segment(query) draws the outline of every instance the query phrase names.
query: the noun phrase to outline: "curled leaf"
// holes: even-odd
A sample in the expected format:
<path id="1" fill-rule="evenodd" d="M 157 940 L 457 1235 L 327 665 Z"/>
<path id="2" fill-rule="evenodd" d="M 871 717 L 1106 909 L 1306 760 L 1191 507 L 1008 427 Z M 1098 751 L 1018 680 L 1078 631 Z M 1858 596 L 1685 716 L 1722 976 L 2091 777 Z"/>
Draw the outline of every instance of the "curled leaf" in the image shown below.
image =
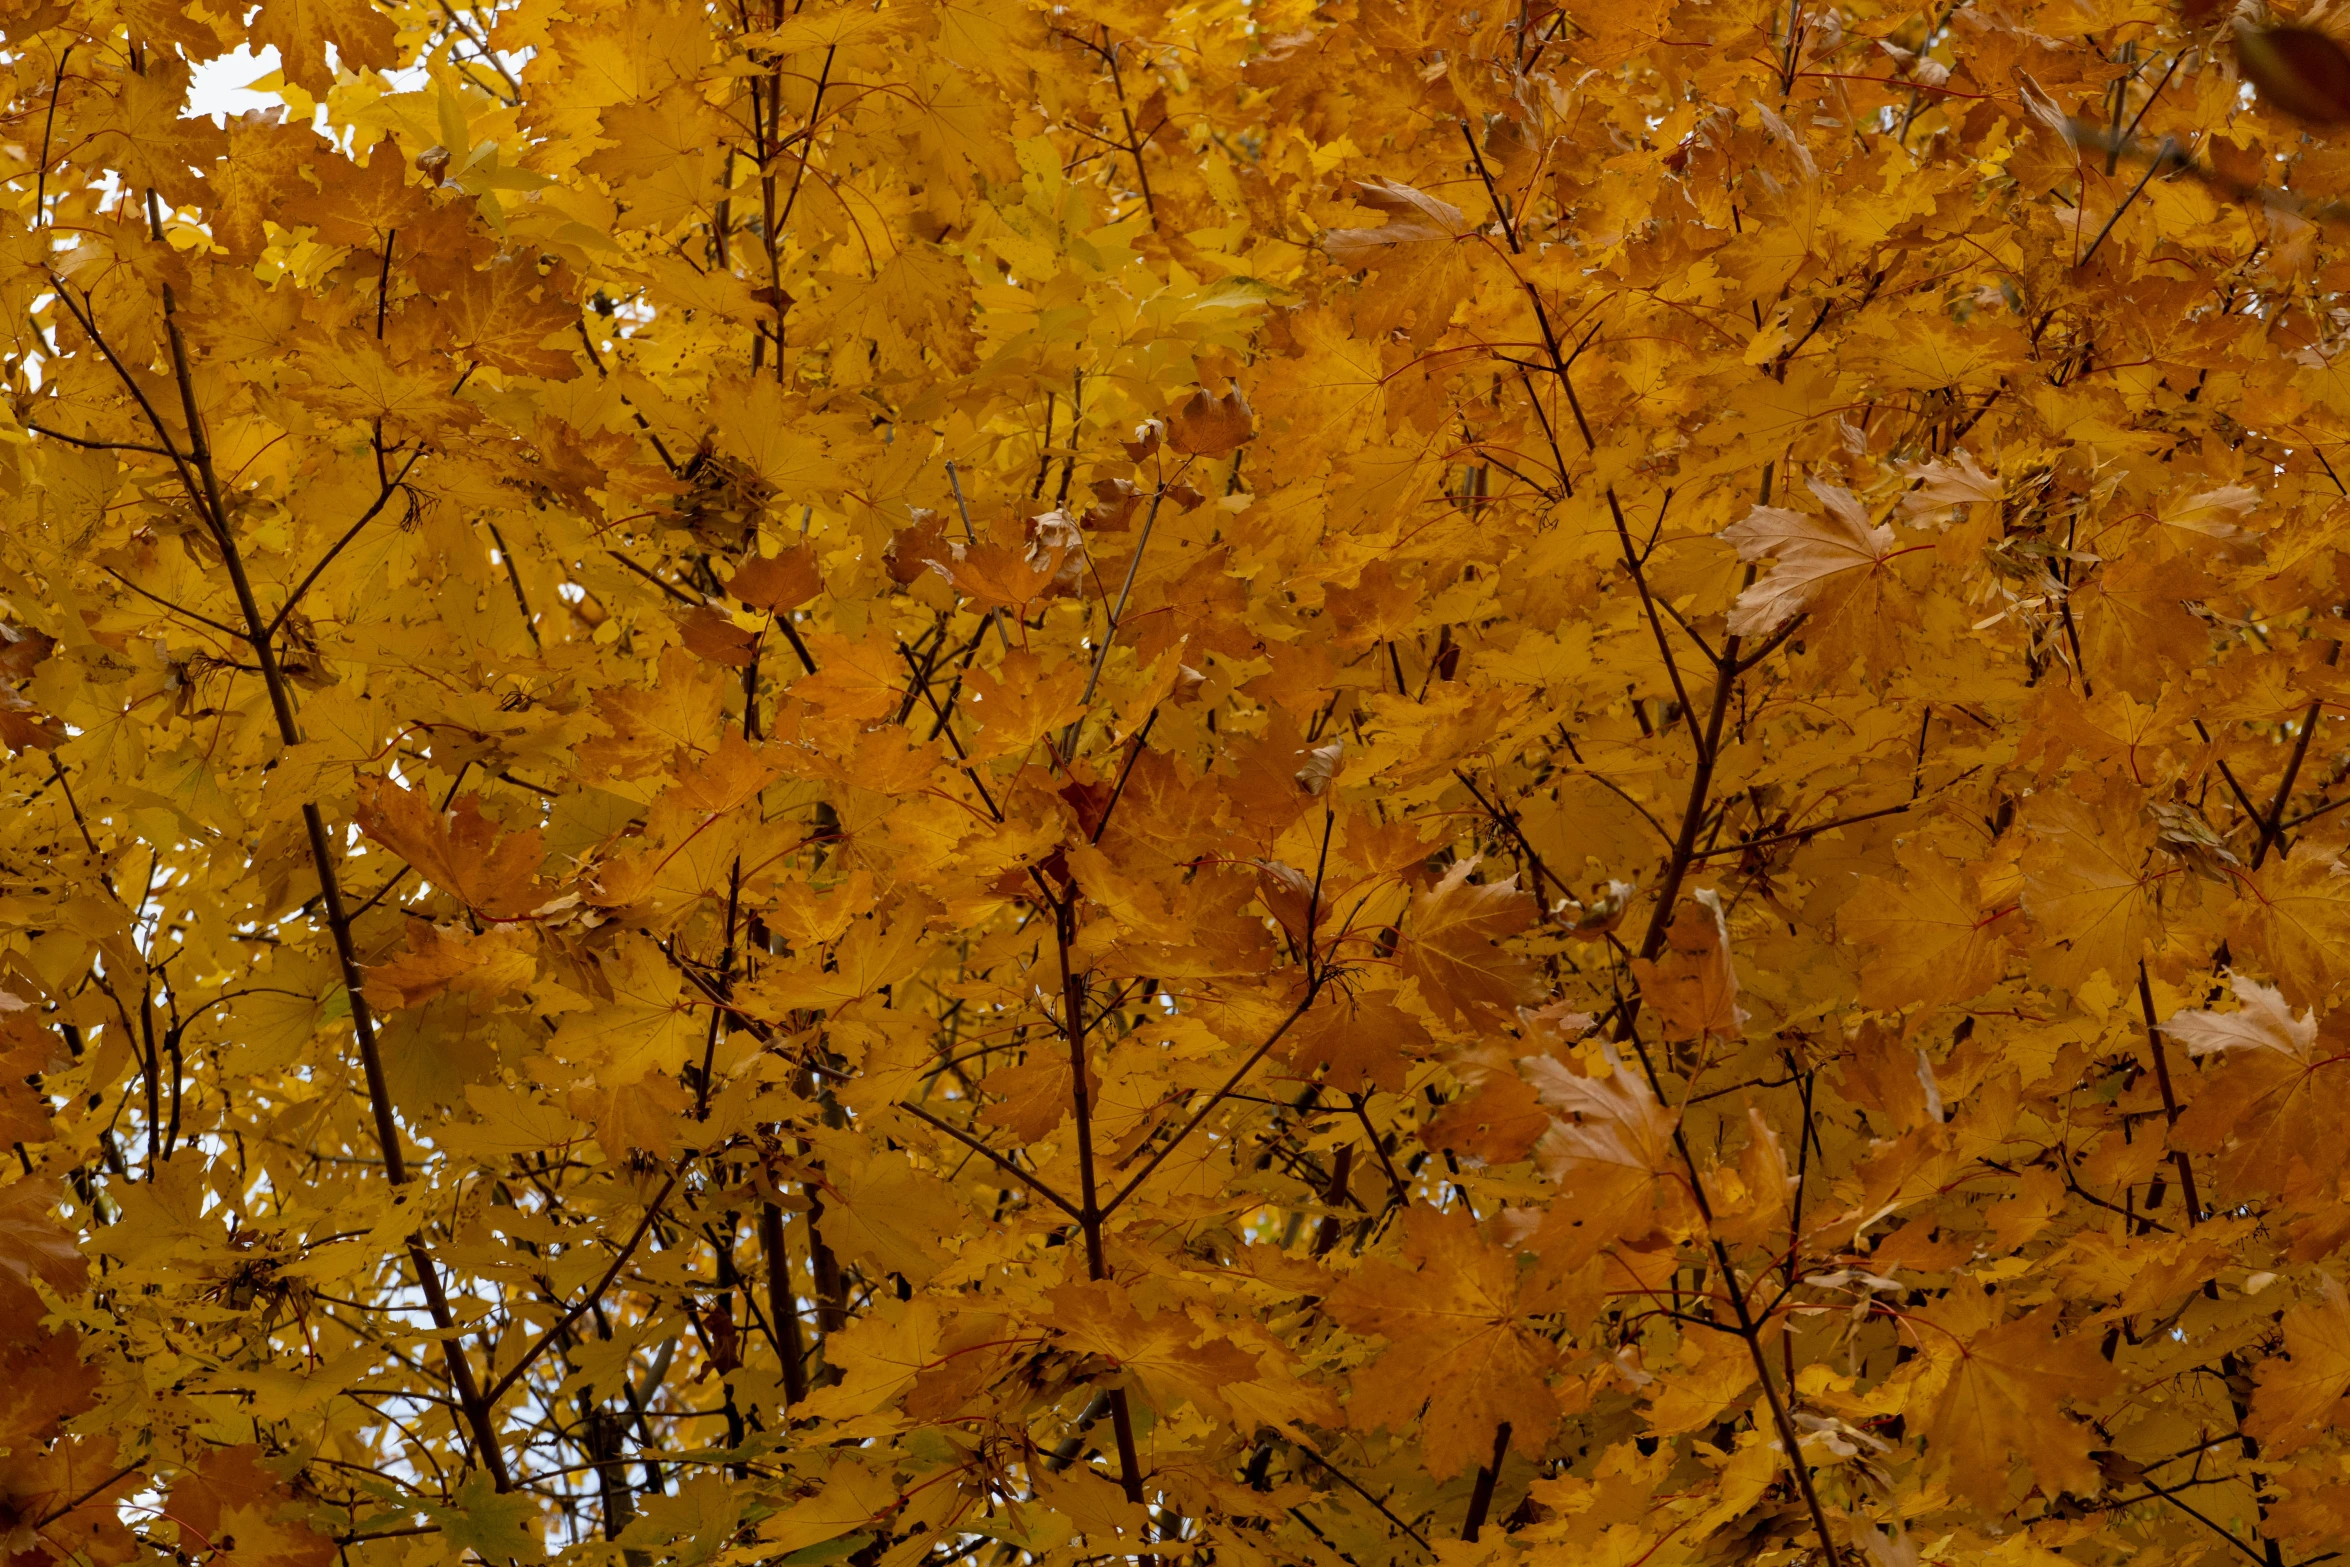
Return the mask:
<path id="1" fill-rule="evenodd" d="M 1221 456 L 1236 450 L 1254 436 L 1253 414 L 1240 390 L 1236 385 L 1221 397 L 1204 390 L 1196 391 L 1178 405 L 1167 421 L 1167 443 L 1172 450 L 1188 455 Z"/>
<path id="2" fill-rule="evenodd" d="M 823 587 L 812 552 L 803 545 L 772 556 L 751 555 L 742 562 L 727 585 L 730 592 L 743 603 L 757 609 L 788 610 L 810 601 Z"/>
<path id="3" fill-rule="evenodd" d="M 1457 237 L 1469 231 L 1468 222 L 1462 210 L 1403 183 L 1374 178 L 1359 182 L 1352 194 L 1356 203 L 1387 214 L 1387 221 L 1378 228 L 1333 229 L 1323 236 L 1324 247 L 1334 259 L 1347 266 L 1364 265 L 1385 247 Z"/>
<path id="4" fill-rule="evenodd" d="M 2318 1025 L 2313 1011 L 2295 1018 L 2281 991 L 2231 971 L 2228 978 L 2240 1005 L 2232 1014 L 2206 1010 L 2179 1013 L 2160 1026 L 2163 1033 L 2183 1043 L 2191 1055 L 2199 1056 L 2236 1050 L 2270 1050 L 2303 1060 L 2317 1039 Z"/>
<path id="5" fill-rule="evenodd" d="M 1737 548 L 1740 559 L 1751 562 L 1768 557 L 1774 561 L 1771 571 L 1741 593 L 1729 615 L 1728 630 L 1738 636 L 1767 634 L 1809 607 L 1851 573 L 1871 571 L 1894 551 L 1895 536 L 1890 526 L 1871 526 L 1859 502 L 1849 491 L 1813 480 L 1810 488 L 1827 508 L 1824 517 L 1760 504 L 1719 536 Z"/>
<path id="6" fill-rule="evenodd" d="M 1938 512 L 1955 504 L 1978 502 L 1996 503 L 2002 498 L 2003 487 L 1997 474 L 1985 471 L 1963 447 L 1955 452 L 1955 462 L 1936 460 L 1919 463 L 1897 463 L 1896 470 L 1919 487 L 1903 499 L 1903 510 L 1912 514 Z"/>

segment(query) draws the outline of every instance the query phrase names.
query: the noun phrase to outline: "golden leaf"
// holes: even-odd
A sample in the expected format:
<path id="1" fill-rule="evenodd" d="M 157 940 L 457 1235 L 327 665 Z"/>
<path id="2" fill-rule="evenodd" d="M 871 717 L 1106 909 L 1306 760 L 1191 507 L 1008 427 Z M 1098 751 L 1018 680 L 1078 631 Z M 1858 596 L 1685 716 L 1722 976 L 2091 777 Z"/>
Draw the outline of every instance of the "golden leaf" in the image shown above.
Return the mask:
<path id="1" fill-rule="evenodd" d="M 1383 1336 L 1388 1343 L 1377 1377 L 1359 1385 L 1349 1413 L 1354 1424 L 1400 1430 L 1418 1419 L 1426 1468 L 1441 1480 L 1458 1473 L 1490 1453 L 1497 1424 L 1510 1422 L 1514 1440 L 1539 1445 L 1556 1423 L 1559 1407 L 1545 1383 L 1558 1351 L 1533 1325 L 1519 1299 L 1519 1272 L 1514 1255 L 1485 1243 L 1466 1214 L 1407 1210 L 1404 1257 L 1415 1266 L 1409 1271 L 1384 1262 L 1371 1262 L 1341 1283 L 1327 1301 L 1331 1313 L 1350 1330 Z"/>
<path id="2" fill-rule="evenodd" d="M 1473 859 L 1457 861 L 1433 890 L 1413 899 L 1403 953 L 1406 971 L 1420 980 L 1425 996 L 1446 1020 L 1464 1026 L 1481 1012 L 1508 1011 L 1536 996 L 1534 969 L 1498 943 L 1525 929 L 1536 916 L 1531 899 L 1518 890 L 1514 876 L 1497 883 L 1471 883 L 1468 878 L 1477 866 Z"/>

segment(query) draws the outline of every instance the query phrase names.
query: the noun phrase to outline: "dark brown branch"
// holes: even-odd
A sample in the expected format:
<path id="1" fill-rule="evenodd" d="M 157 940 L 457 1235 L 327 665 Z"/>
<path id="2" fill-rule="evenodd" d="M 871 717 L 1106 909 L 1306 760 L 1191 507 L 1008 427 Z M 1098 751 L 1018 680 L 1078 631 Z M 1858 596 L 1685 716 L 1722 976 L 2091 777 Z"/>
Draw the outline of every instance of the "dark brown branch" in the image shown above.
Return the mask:
<path id="1" fill-rule="evenodd" d="M 133 592 L 170 612 L 220 633 L 237 641 L 248 641 L 247 634 L 232 627 L 165 599 L 141 587 L 111 567 L 101 564 L 100 570 Z"/>
<path id="2" fill-rule="evenodd" d="M 673 600 L 694 608 L 702 607 L 702 600 L 663 578 L 650 568 L 642 564 L 618 549 L 607 548 L 605 552 L 608 556 L 654 584 Z"/>
<path id="3" fill-rule="evenodd" d="M 123 451 L 174 458 L 175 454 L 165 448 L 132 442 L 101 441 L 72 436 L 46 427 L 26 419 L 23 424 L 28 431 L 84 449 L 110 452 Z"/>
<path id="4" fill-rule="evenodd" d="M 275 656 L 260 607 L 243 564 L 209 448 L 173 294 L 167 285 L 162 292 L 164 325 L 188 434 L 188 453 L 173 458 L 191 499 L 200 508 L 223 558 L 283 742 L 298 745 L 303 737 L 286 677 Z M 354 940 L 338 874 L 339 861 L 318 805 L 306 801 L 301 808 L 310 852 L 347 994 L 375 1130 L 389 1180 L 397 1188 L 409 1179 Z M 464 1411 L 480 1457 L 500 1492 L 513 1484 L 486 1400 L 481 1397 L 469 1360 L 454 1331 L 458 1327 L 436 1267 L 418 1232 L 410 1236 L 406 1247 L 435 1325 L 444 1335 L 443 1346 L 453 1388 Z M 171 435 L 129 372 L 97 336 L 94 322 L 87 322 L 90 331 L 166 446 L 172 446 Z"/>
<path id="5" fill-rule="evenodd" d="M 2262 830 L 2250 861 L 2250 868 L 2258 870 L 2269 849 L 2280 842 L 2284 811 L 2322 716 L 2323 702 L 2313 701 L 2305 713 L 2294 748 L 2269 809 L 2262 818 Z M 2338 655 L 2339 643 L 2333 650 Z"/>
<path id="6" fill-rule="evenodd" d="M 2248 818 L 2258 825 L 2264 823 L 2265 819 L 2260 811 L 2253 803 L 2224 758 L 2215 758 L 2216 763 L 2238 804 Z M 2216 743 L 2199 717 L 2192 720 L 2199 736 L 2205 744 L 2216 747 Z"/>
<path id="7" fill-rule="evenodd" d="M 1551 902 L 1542 890 L 1545 882 L 1556 887 L 1562 897 L 1572 896 L 1567 887 L 1547 866 L 1539 853 L 1525 836 L 1515 813 L 1488 799 L 1465 771 L 1456 768 L 1453 773 L 1493 821 L 1502 827 L 1517 844 L 1533 876 L 1537 903 L 1545 920 L 1551 917 Z"/>
<path id="8" fill-rule="evenodd" d="M 2283 829 L 2292 829 L 2321 818 L 2350 804 L 2350 796 L 2343 799 L 2332 801 L 2296 815 L 2281 824 Z"/>
<path id="9" fill-rule="evenodd" d="M 487 524 L 493 543 L 497 549 L 525 630 L 535 646 L 543 651 L 543 642 L 535 622 L 535 617 L 527 597 L 515 557 L 496 524 Z M 547 790 L 534 790 L 540 794 L 552 797 Z M 525 784 L 525 788 L 536 788 Z"/>
<path id="10" fill-rule="evenodd" d="M 519 1360 L 484 1392 L 484 1401 L 491 1406 L 526 1373 L 532 1364 L 560 1339 L 573 1323 L 596 1307 L 658 1218 L 659 1212 L 679 1178 L 673 1172 L 647 1207 L 637 1227 L 593 1289 L 570 1308 L 526 1350 Z"/>
<path id="11" fill-rule="evenodd" d="M 1387 1505 L 1339 1468 L 1310 1447 L 1297 1441 L 1294 1448 L 1300 1455 L 1309 1459 L 1365 1499 L 1389 1522 L 1423 1549 L 1435 1554 L 1433 1548 L 1419 1532 L 1392 1512 Z"/>
<path id="12" fill-rule="evenodd" d="M 1061 1030 L 1067 1044 L 1072 1074 L 1072 1115 L 1076 1131 L 1081 1204 L 1077 1217 L 1085 1244 L 1089 1278 L 1099 1282 L 1109 1277 L 1103 1242 L 1104 1211 L 1099 1200 L 1092 1140 L 1091 1093 L 1086 1045 L 1087 977 L 1069 961 L 1077 937 L 1075 911 L 1079 894 L 1072 886 L 1055 905 L 1055 942 L 1062 985 L 1063 1011 Z M 1125 1388 L 1109 1388 L 1107 1396 L 1120 1463 L 1119 1480 L 1127 1501 L 1138 1504 L 1144 1500 L 1141 1466 Z"/>
<path id="13" fill-rule="evenodd" d="M 2161 171 L 2170 160 L 2173 150 L 2171 141 L 2166 137 L 2136 184 L 2116 207 L 2096 237 L 2074 266 L 2076 270 L 2087 265 L 2124 215 L 2156 174 Z"/>
<path id="14" fill-rule="evenodd" d="M 1687 873 L 1696 860 L 1696 837 L 1709 810 L 1713 775 L 1730 698 L 1739 673 L 1740 638 L 1732 636 L 1723 649 L 1704 739 L 1700 744 L 1676 844 L 1658 889 L 1658 902 L 1640 947 L 1640 957 L 1653 960 L 1662 947 Z M 1802 1448 L 1801 1437 L 1762 1345 L 1761 1330 L 1725 1245 L 1716 1237 L 1710 1244 L 1737 1320 L 1736 1332 L 1746 1346 L 1771 1412 L 1788 1469 L 1804 1502 L 1829 1567 L 1841 1567 L 1842 1559 Z M 1651 1087 L 1662 1101 L 1662 1083 L 1635 1027 L 1641 999 L 1637 992 L 1624 1004 L 1615 1032 L 1617 1040 L 1632 1042 Z M 1671 1131 L 1673 1144 L 1688 1174 L 1689 1189 L 1702 1218 L 1710 1227 L 1713 1217 L 1702 1176 L 1678 1116 Z"/>
<path id="15" fill-rule="evenodd" d="M 2164 1106 L 2167 1126 L 2175 1126 L 2182 1109 L 2175 1095 L 2160 1026 L 2157 1020 L 2146 967 L 2140 960 L 2137 986 L 2159 1091 Z M 2190 1227 L 2201 1222 L 2202 1211 L 2191 1160 L 2185 1149 L 2174 1147 L 2171 1151 L 2172 1161 L 2180 1181 Z"/>
<path id="16" fill-rule="evenodd" d="M 440 0 L 440 7 L 456 31 L 475 47 L 481 60 L 490 66 L 504 84 L 507 91 L 504 101 L 511 107 L 519 107 L 523 98 L 522 90 L 485 40 L 461 19 L 448 0 Z M 462 149 L 450 149 L 454 153 Z"/>
<path id="17" fill-rule="evenodd" d="M 262 637 L 272 637 L 295 611 L 316 580 L 365 527 L 379 515 L 424 453 L 420 447 L 381 490 L 378 497 L 338 540 L 329 547 L 305 575 L 262 631 Z"/>
<path id="18" fill-rule="evenodd" d="M 1912 808 L 1912 802 L 1904 802 L 1896 805 L 1812 825 L 1696 851 L 1691 857 L 1692 863 L 1716 856 L 1738 854 L 1753 849 L 1770 847 L 1787 842 L 1807 839 L 1822 833 L 1892 815 L 1905 813 Z"/>
<path id="19" fill-rule="evenodd" d="M 1115 1212 L 1215 1109 L 1262 1060 L 1311 1007 L 1327 977 L 1319 974 L 1309 984 L 1304 996 L 1284 1019 L 1167 1143 L 1162 1145 L 1136 1174 L 1126 1182 L 1103 1208 L 1104 1218 Z"/>
<path id="20" fill-rule="evenodd" d="M 138 1472 L 138 1466 L 134 1465 L 120 1470 L 95 1486 L 43 1515 L 34 1525 L 35 1532 L 66 1516 L 127 1477 Z"/>
<path id="21" fill-rule="evenodd" d="M 785 1238 L 781 1207 L 773 1203 L 761 1204 L 760 1235 L 768 1272 L 768 1312 L 770 1328 L 781 1365 L 787 1411 L 807 1398 L 809 1387 L 796 1295 L 790 1280 L 790 1260 Z"/>
<path id="22" fill-rule="evenodd" d="M 1511 1422 L 1503 1421 L 1497 1425 L 1490 1462 L 1479 1469 L 1461 1534 L 1462 1541 L 1472 1543 L 1477 1541 L 1491 1504 L 1501 1468 L 1511 1442 L 1512 1428 Z M 1439 1389 L 1434 1396 L 1444 1396 Z"/>
<path id="23" fill-rule="evenodd" d="M 993 1148 L 917 1106 L 901 1101 L 894 1107 L 914 1116 L 957 1140 L 989 1160 L 999 1169 L 1059 1208 L 1073 1220 L 1081 1218 L 1080 1209 L 1036 1177 L 1025 1171 Z"/>

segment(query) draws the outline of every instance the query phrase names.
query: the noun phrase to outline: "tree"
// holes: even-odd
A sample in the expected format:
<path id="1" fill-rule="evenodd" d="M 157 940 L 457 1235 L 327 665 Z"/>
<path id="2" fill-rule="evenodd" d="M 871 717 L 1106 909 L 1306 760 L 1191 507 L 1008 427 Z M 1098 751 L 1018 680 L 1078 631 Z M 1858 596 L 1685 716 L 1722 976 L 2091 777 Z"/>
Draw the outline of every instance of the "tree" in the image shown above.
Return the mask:
<path id="1" fill-rule="evenodd" d="M 0 646 L 0 1111 L 16 1166 L 0 1179 L 0 1532 L 10 1563 L 1056 1563 L 1765 1562 L 2324 1561 L 2350 1531 L 2342 961 L 2350 930 L 2343 612 L 2341 153 L 2350 66 L 2321 29 L 2138 6 L 1629 5 L 753 3 L 28 0 L 11 7 Z M 193 82 L 238 84 L 248 46 L 265 112 L 187 113 Z"/>

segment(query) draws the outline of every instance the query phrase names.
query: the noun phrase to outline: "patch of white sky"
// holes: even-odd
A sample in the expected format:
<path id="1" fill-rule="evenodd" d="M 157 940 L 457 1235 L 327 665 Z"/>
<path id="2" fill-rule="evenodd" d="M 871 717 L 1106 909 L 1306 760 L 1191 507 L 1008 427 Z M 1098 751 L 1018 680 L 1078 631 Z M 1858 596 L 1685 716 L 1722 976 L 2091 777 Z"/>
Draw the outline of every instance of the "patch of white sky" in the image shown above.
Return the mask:
<path id="1" fill-rule="evenodd" d="M 279 52 L 273 44 L 254 52 L 249 44 L 240 44 L 235 50 L 193 67 L 184 117 L 209 116 L 219 123 L 240 114 L 283 104 L 278 94 L 256 85 L 274 82 L 281 67 Z M 430 71 L 421 64 L 383 74 L 385 82 L 395 91 L 415 91 L 430 84 Z M 499 52 L 497 57 L 509 72 L 519 72 L 529 61 L 532 51 Z M 333 44 L 326 45 L 326 61 L 331 69 L 339 65 Z"/>
<path id="2" fill-rule="evenodd" d="M 273 94 L 252 89 L 254 83 L 271 80 L 281 67 L 277 49 L 271 44 L 256 54 L 248 45 L 240 44 L 236 50 L 194 67 L 184 117 L 207 116 L 220 121 L 282 102 Z"/>

